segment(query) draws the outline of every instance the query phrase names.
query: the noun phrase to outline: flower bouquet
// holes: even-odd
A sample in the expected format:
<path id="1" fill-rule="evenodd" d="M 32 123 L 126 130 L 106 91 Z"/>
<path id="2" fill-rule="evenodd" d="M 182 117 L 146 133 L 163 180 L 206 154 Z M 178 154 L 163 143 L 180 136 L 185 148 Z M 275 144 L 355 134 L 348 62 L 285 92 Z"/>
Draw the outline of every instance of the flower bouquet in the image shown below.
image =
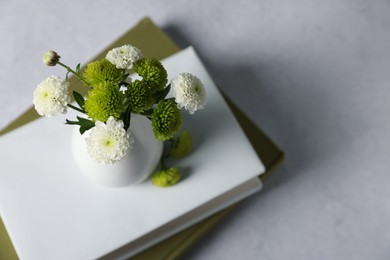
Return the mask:
<path id="1" fill-rule="evenodd" d="M 169 157 L 178 159 L 188 154 L 191 149 L 191 135 L 186 130 L 180 131 L 182 122 L 181 109 L 185 108 L 191 115 L 197 110 L 203 109 L 206 101 L 206 93 L 202 82 L 195 76 L 189 73 L 183 73 L 169 82 L 167 72 L 164 67 L 158 60 L 151 58 L 144 58 L 141 50 L 131 45 L 125 45 L 109 51 L 104 59 L 94 61 L 86 65 L 85 69 L 81 70 L 80 63 L 73 69 L 60 61 L 60 57 L 55 51 L 48 51 L 43 58 L 43 62 L 49 66 L 61 65 L 67 70 L 65 79 L 55 76 L 50 76 L 39 84 L 33 94 L 33 103 L 37 112 L 42 116 L 49 117 L 65 114 L 69 107 L 81 114 L 74 120 L 66 120 L 66 124 L 77 126 L 80 134 L 85 136 L 85 144 L 88 155 L 95 161 L 103 165 L 110 165 L 120 162 L 134 146 L 134 137 L 130 130 L 133 117 L 142 117 L 147 118 L 155 139 L 160 142 L 169 143 L 170 151 L 160 156 L 160 168 L 152 176 L 152 181 L 155 185 L 163 187 L 175 184 L 180 178 L 180 170 L 175 167 L 167 167 L 164 160 Z M 87 94 L 84 98 L 77 90 L 72 92 L 75 103 L 71 103 L 68 78 L 70 73 L 75 75 L 88 90 Z M 133 80 L 129 76 L 131 69 L 139 76 Z M 172 98 L 167 97 L 169 92 L 172 92 Z"/>

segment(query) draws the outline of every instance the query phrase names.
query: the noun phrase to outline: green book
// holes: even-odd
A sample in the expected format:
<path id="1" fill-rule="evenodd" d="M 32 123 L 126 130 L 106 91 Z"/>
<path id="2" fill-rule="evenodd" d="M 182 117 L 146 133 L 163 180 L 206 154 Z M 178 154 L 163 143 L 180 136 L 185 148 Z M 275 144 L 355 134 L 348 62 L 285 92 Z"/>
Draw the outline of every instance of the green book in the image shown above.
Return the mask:
<path id="1" fill-rule="evenodd" d="M 164 32 L 154 25 L 150 18 L 145 18 L 111 45 L 101 52 L 102 53 L 93 59 L 102 58 L 106 52 L 114 47 L 129 43 L 141 48 L 145 56 L 154 57 L 160 59 L 167 57 L 181 50 Z M 232 209 L 228 208 L 177 234 L 154 246 L 134 257 L 134 259 L 176 259 L 181 255 L 192 245 L 217 223 L 225 215 Z M 268 138 L 225 96 L 227 102 L 266 168 L 266 173 L 260 177 L 264 181 L 283 159 L 283 154 L 277 146 Z M 0 259 L 17 259 L 17 256 L 10 241 L 4 226 L 0 220 Z M 34 120 L 39 117 L 32 107 L 23 114 L 8 126 L 0 131 L 0 136 Z M 77 79 L 70 78 L 71 83 Z"/>

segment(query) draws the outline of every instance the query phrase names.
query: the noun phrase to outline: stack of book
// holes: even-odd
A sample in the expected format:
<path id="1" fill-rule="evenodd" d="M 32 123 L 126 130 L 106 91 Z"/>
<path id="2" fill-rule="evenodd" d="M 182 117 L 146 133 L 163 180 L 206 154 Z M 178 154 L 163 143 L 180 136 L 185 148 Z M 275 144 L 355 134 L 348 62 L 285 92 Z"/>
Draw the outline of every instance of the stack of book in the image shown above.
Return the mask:
<path id="1" fill-rule="evenodd" d="M 4 223 L 0 223 L 0 259 L 57 259 L 92 259 L 96 258 L 119 259 L 175 259 L 181 255 L 230 211 L 234 204 L 261 189 L 262 183 L 283 160 L 283 152 L 226 97 L 217 88 L 192 47 L 182 50 L 147 17 L 93 59 L 103 58 L 109 49 L 126 44 L 132 44 L 142 49 L 145 56 L 161 59 L 171 78 L 184 71 L 197 75 L 206 87 L 208 98 L 206 108 L 188 120 L 184 116 L 184 126 L 193 133 L 195 148 L 192 154 L 178 164 L 189 173 L 178 185 L 165 189 L 159 189 L 146 182 L 134 187 L 108 188 L 91 183 L 82 176 L 72 161 L 70 150 L 70 129 L 62 125 L 59 120 L 38 119 L 36 112 L 31 108 L 0 132 L 0 155 L 2 162 L 2 170 L 0 174 L 0 214 Z M 76 79 L 70 78 L 71 84 L 77 86 Z M 39 161 L 44 156 L 46 162 Z"/>

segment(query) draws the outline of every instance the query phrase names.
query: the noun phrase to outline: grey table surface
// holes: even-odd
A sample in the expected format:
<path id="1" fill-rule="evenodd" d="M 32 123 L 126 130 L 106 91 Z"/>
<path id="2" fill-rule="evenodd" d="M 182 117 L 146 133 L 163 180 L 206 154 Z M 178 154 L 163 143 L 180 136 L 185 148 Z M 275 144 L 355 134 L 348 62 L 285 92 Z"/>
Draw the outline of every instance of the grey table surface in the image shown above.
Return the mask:
<path id="1" fill-rule="evenodd" d="M 42 54 L 48 49 L 58 50 L 69 65 L 89 59 L 145 16 L 149 16 L 182 46 L 194 45 L 214 79 L 221 87 L 287 154 L 286 162 L 268 182 L 262 192 L 245 201 L 193 249 L 186 255 L 185 259 L 390 259 L 390 17 L 390 1 L 338 0 L 322 1 L 318 0 L 186 1 L 173 0 L 165 1 L 60 1 L 56 0 L 24 1 L 0 0 L 0 128 L 6 125 L 31 105 L 33 91 L 38 83 L 49 75 L 63 75 L 63 69 L 44 67 L 41 62 Z"/>

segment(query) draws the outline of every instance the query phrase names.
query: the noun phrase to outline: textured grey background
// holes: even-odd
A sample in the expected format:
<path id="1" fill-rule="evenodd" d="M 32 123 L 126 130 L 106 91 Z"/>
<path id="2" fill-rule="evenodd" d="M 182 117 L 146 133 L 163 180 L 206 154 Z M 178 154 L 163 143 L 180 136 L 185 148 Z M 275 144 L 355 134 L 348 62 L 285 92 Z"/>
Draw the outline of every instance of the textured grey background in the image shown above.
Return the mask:
<path id="1" fill-rule="evenodd" d="M 280 0 L 238 1 L 98 1 L 94 0 L 84 1 L 22 1 L 0 0 L 0 129 L 31 105 L 32 93 L 38 83 L 48 75 L 63 75 L 63 69 L 44 67 L 41 62 L 42 55 L 48 48 L 57 50 L 67 64 L 76 64 L 80 61 L 86 61 L 144 16 L 149 15 L 182 46 L 193 44 L 217 83 L 271 137 L 284 149 L 287 155 L 286 163 L 266 185 L 263 191 L 243 203 L 208 236 L 185 257 L 189 259 L 390 259 L 390 88 L 390 1 L 306 0 L 284 1 Z"/>

